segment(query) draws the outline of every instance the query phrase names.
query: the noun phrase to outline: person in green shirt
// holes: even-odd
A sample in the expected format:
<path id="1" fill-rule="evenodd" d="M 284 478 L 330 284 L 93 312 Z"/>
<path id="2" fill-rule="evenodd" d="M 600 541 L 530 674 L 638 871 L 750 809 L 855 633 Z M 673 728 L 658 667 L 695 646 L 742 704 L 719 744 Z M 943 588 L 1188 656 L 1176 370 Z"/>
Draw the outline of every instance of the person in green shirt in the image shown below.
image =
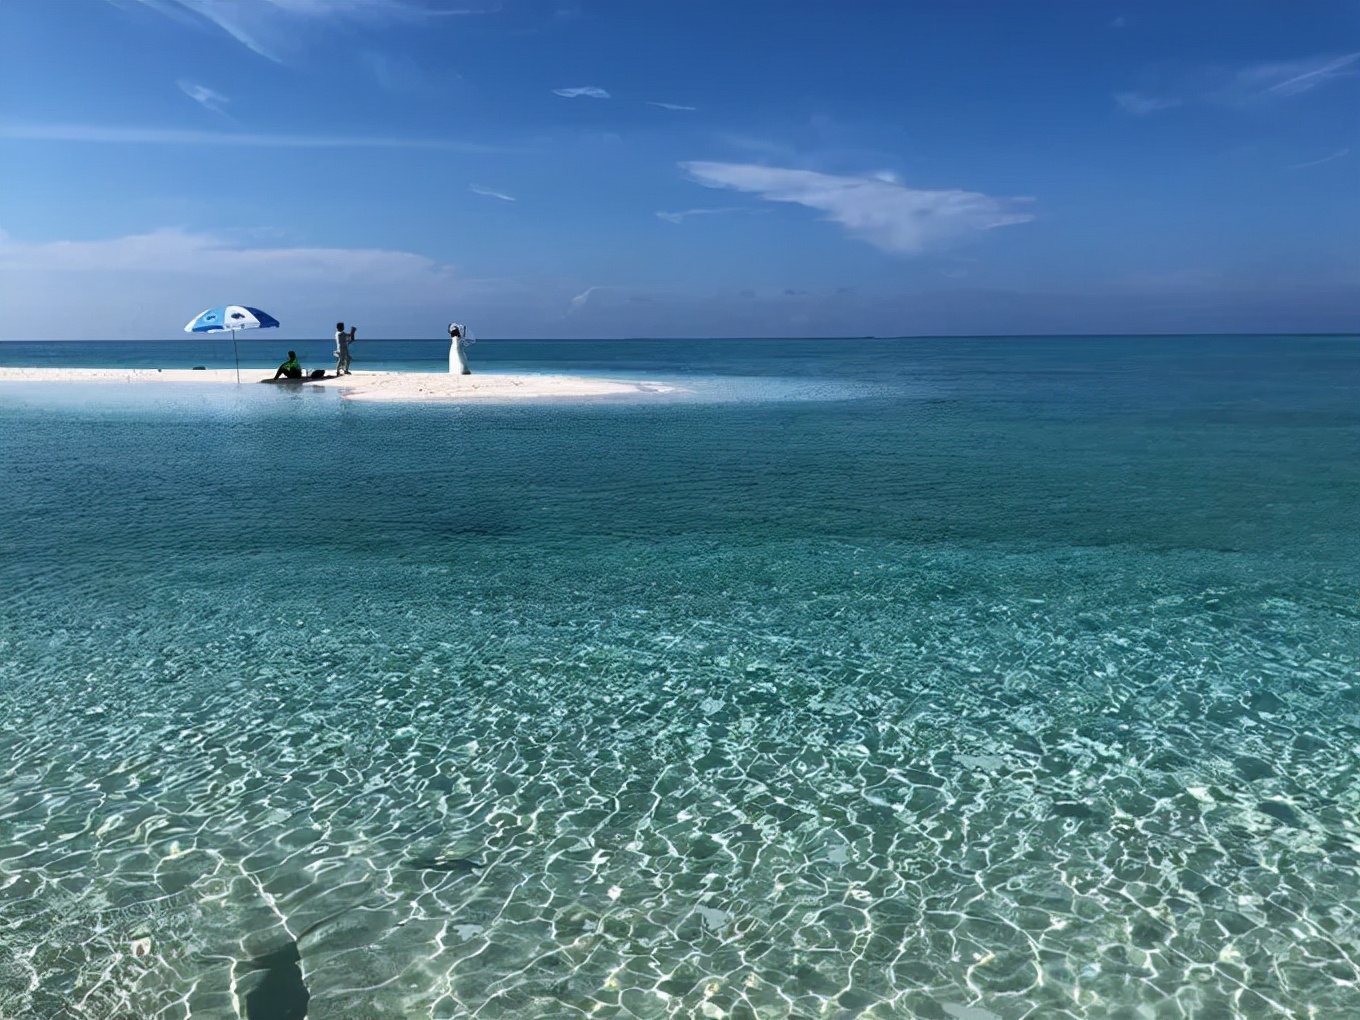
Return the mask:
<path id="1" fill-rule="evenodd" d="M 274 379 L 284 378 L 293 379 L 301 379 L 303 376 L 303 370 L 295 352 L 290 350 L 288 353 L 288 360 L 281 364 L 277 370 Z"/>

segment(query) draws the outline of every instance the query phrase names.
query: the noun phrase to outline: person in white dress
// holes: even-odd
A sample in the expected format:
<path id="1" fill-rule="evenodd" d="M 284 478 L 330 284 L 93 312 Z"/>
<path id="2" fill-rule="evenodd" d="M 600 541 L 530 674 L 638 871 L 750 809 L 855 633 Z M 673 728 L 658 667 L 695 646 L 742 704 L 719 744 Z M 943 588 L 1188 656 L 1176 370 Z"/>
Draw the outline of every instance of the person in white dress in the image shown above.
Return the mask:
<path id="1" fill-rule="evenodd" d="M 450 340 L 449 363 L 449 374 L 457 374 L 466 375 L 471 373 L 466 356 L 466 346 L 468 342 L 465 331 L 459 323 L 450 323 L 448 329 Z"/>

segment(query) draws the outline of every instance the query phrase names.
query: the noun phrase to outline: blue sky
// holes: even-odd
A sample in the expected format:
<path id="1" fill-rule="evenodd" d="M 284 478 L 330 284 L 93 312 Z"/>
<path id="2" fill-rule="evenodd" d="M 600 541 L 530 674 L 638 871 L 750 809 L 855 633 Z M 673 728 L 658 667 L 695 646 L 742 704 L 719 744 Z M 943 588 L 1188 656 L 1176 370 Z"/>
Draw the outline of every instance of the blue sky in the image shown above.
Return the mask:
<path id="1" fill-rule="evenodd" d="M 440 336 L 447 320 L 462 318 L 484 336 L 884 335 L 1059 332 L 1354 331 L 1360 321 L 1360 6 L 1352 2 L 860 2 L 397 0 L 0 0 L 0 339 L 170 338 L 203 307 L 230 301 L 260 306 L 284 321 L 283 337 L 323 336 L 341 318 L 369 337 Z"/>

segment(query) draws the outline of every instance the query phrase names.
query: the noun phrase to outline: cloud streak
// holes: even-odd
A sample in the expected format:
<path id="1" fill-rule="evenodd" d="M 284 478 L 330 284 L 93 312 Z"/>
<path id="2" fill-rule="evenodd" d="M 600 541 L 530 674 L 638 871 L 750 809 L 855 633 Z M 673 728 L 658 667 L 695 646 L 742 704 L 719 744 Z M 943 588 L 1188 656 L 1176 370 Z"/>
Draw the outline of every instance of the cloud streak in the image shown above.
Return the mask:
<path id="1" fill-rule="evenodd" d="M 1139 116 L 1143 116 L 1160 110 L 1183 105 L 1179 99 L 1160 98 L 1146 95 L 1137 92 L 1122 92 L 1114 96 L 1116 103 L 1127 112 Z"/>
<path id="2" fill-rule="evenodd" d="M 259 56 L 277 63 L 284 63 L 284 53 L 306 44 L 318 24 L 351 22 L 366 25 L 386 23 L 414 22 L 437 16 L 490 13 L 500 7 L 432 9 L 406 0 L 137 0 L 149 9 L 172 19 L 195 27 L 219 30 Z"/>
<path id="3" fill-rule="evenodd" d="M 478 195 L 497 199 L 508 202 L 516 202 L 515 198 L 507 194 L 489 189 L 476 185 L 469 185 L 469 190 Z"/>
<path id="4" fill-rule="evenodd" d="M 655 215 L 664 221 L 675 224 L 681 224 L 686 219 L 691 217 L 729 213 L 746 212 L 750 210 L 739 207 L 720 207 L 716 208 L 695 208 L 678 212 L 657 211 Z"/>
<path id="5" fill-rule="evenodd" d="M 888 174 L 869 176 L 837 176 L 810 171 L 743 164 L 693 161 L 679 164 L 694 180 L 706 186 L 754 194 L 766 201 L 798 204 L 825 213 L 825 219 L 838 224 L 851 236 L 889 252 L 915 254 L 966 239 L 995 228 L 1029 222 L 1034 216 L 1017 208 L 1029 199 L 1000 199 L 980 193 L 960 190 L 924 190 L 907 187 Z"/>
<path id="6" fill-rule="evenodd" d="M 651 105 L 657 107 L 670 111 L 688 111 L 692 112 L 697 110 L 697 107 L 693 106 L 662 102 L 654 101 L 647 101 L 647 105 Z"/>
<path id="7" fill-rule="evenodd" d="M 191 82 L 186 79 L 179 79 L 176 84 L 184 94 L 207 109 L 219 113 L 225 113 L 224 107 L 229 101 L 226 97 L 205 86 Z"/>
<path id="8" fill-rule="evenodd" d="M 259 134 L 210 131 L 72 124 L 40 124 L 0 122 L 0 139 L 106 144 L 182 145 L 209 148 L 358 148 L 421 149 L 470 154 L 504 154 L 519 151 L 513 148 L 454 140 L 359 136 L 324 136 Z"/>
<path id="9" fill-rule="evenodd" d="M 1318 59 L 1258 67 L 1250 72 L 1253 78 L 1281 79 L 1263 89 L 1266 93 L 1290 96 L 1304 93 L 1337 78 L 1353 76 L 1360 70 L 1360 51 L 1318 63 Z"/>
<path id="10" fill-rule="evenodd" d="M 112 338 L 178 334 L 184 307 L 191 312 L 231 294 L 247 295 L 282 318 L 289 329 L 308 328 L 297 320 L 334 321 L 332 309 L 337 303 L 386 320 L 427 317 L 436 322 L 450 302 L 475 302 L 493 294 L 519 293 L 510 282 L 472 278 L 458 267 L 415 252 L 379 248 L 265 247 L 255 241 L 170 228 L 141 234 L 104 239 L 34 243 L 17 241 L 0 232 L 0 301 L 7 310 L 2 335 L 14 337 L 83 337 L 93 328 Z M 91 314 L 98 307 L 99 324 L 91 327 Z"/>
<path id="11" fill-rule="evenodd" d="M 1329 155 L 1322 158 L 1306 162 L 1291 165 L 1288 169 L 1302 169 L 1327 163 L 1348 156 L 1351 150 L 1347 147 L 1339 150 Z"/>
<path id="12" fill-rule="evenodd" d="M 454 275 L 453 269 L 414 253 L 380 249 L 270 248 L 244 246 L 223 238 L 165 228 L 149 233 L 105 240 L 26 244 L 0 236 L 0 268 L 55 273 L 115 270 L 119 273 L 184 273 L 189 266 L 195 275 L 263 274 L 289 280 L 359 279 L 392 283 L 407 275 L 446 282 Z"/>
<path id="13" fill-rule="evenodd" d="M 611 99 L 610 93 L 604 89 L 594 86 L 582 86 L 571 88 L 560 88 L 552 90 L 553 94 L 565 98 L 577 98 L 582 97 L 600 99 Z"/>
<path id="14" fill-rule="evenodd" d="M 1140 117 L 1167 108 L 1192 105 L 1217 106 L 1243 109 L 1302 96 L 1334 81 L 1360 74 L 1360 51 L 1339 56 L 1321 55 L 1290 61 L 1260 63 L 1235 69 L 1209 68 L 1190 74 L 1174 75 L 1147 88 L 1114 94 L 1115 102 L 1127 112 Z"/>
<path id="15" fill-rule="evenodd" d="M 602 286 L 596 285 L 588 288 L 571 299 L 569 308 L 567 314 L 577 311 L 586 306 L 592 295 L 604 289 Z"/>

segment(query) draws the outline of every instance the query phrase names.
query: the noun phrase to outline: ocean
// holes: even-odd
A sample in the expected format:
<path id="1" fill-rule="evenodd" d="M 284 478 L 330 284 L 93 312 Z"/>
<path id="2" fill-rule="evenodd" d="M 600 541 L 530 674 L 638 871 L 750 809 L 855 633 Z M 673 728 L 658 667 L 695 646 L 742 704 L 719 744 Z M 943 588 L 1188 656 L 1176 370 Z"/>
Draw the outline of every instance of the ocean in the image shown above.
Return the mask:
<path id="1" fill-rule="evenodd" d="M 329 392 L 255 387 L 0 384 L 0 1016 L 7 1018 L 723 1018 L 1320 1018 L 1360 1017 L 1360 337 L 1219 336 L 856 340 L 482 341 L 469 351 L 473 369 L 614 375 L 676 382 L 684 395 L 473 406 L 357 404 Z M 0 365 L 230 367 L 229 342 L 0 344 Z M 359 341 L 354 368 L 443 369 L 447 342 Z M 238 341 L 248 379 L 295 347 L 309 369 L 329 362 L 329 342 Z"/>

